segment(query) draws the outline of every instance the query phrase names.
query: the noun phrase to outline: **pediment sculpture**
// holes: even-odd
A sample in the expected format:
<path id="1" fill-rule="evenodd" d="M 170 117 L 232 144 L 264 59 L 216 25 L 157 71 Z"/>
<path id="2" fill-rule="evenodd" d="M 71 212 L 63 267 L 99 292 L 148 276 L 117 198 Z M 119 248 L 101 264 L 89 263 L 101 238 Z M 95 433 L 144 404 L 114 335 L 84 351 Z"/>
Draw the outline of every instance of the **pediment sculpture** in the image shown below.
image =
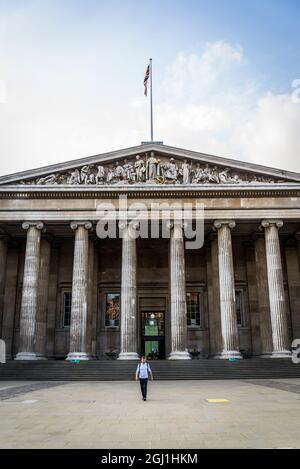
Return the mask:
<path id="1" fill-rule="evenodd" d="M 212 165 L 208 163 L 202 163 L 186 159 L 182 160 L 176 160 L 172 157 L 162 159 L 156 156 L 154 152 L 151 152 L 149 157 L 144 157 L 137 155 L 132 159 L 126 159 L 112 163 L 103 165 L 95 164 L 87 164 L 83 166 L 69 170 L 58 172 L 33 179 L 28 179 L 20 181 L 21 184 L 41 185 L 98 185 L 143 184 L 179 184 L 183 185 L 224 184 L 267 183 L 286 182 L 275 178 L 240 171 L 218 165 Z"/>

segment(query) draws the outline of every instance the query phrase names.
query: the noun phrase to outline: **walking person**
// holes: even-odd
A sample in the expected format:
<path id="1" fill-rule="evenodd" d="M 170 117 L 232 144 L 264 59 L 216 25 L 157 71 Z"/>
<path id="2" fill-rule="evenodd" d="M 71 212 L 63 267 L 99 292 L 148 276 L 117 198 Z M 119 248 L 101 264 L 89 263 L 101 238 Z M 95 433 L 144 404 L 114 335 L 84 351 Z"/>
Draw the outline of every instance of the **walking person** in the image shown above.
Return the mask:
<path id="1" fill-rule="evenodd" d="M 140 362 L 137 367 L 136 372 L 136 382 L 139 378 L 140 382 L 141 389 L 143 400 L 146 401 L 147 399 L 147 387 L 149 375 L 150 373 L 151 379 L 152 380 L 153 380 L 153 376 L 152 371 L 149 364 L 146 361 L 146 360 L 145 356 L 142 356 Z"/>

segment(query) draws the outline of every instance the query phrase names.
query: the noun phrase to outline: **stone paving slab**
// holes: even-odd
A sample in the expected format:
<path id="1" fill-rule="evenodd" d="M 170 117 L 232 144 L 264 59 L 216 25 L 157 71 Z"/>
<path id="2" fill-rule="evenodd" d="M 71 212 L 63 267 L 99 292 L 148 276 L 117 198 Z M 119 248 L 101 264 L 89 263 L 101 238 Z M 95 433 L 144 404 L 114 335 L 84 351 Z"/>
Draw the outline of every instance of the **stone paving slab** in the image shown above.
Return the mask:
<path id="1" fill-rule="evenodd" d="M 300 388 L 300 380 L 268 380 L 267 386 L 262 380 L 244 381 L 155 381 L 149 383 L 149 393 L 147 402 L 143 402 L 140 395 L 139 383 L 131 382 L 71 382 L 50 387 L 43 383 L 34 383 L 11 386 L 3 390 L 7 393 L 5 400 L 0 401 L 0 448 L 151 448 L 155 449 L 166 448 L 300 448 L 300 398 L 295 386 Z M 207 403 L 207 398 L 216 399 L 228 399 L 230 403 Z"/>
<path id="2" fill-rule="evenodd" d="M 38 383 L 34 381 L 0 381 L 0 390 L 4 390 L 10 388 L 12 388 L 29 384 L 32 384 Z"/>
<path id="3" fill-rule="evenodd" d="M 278 389 L 284 391 L 300 394 L 300 383 L 288 382 L 284 382 L 277 380 L 263 379 L 259 379 L 261 380 L 247 380 L 247 382 L 253 384 L 271 388 Z"/>
<path id="4" fill-rule="evenodd" d="M 0 390 L 0 401 L 10 399 L 14 397 L 23 395 L 41 389 L 48 389 L 52 387 L 59 386 L 60 386 L 66 383 L 63 382 L 38 382 L 34 383 L 26 384 L 14 386 L 9 386 L 5 388 Z"/>

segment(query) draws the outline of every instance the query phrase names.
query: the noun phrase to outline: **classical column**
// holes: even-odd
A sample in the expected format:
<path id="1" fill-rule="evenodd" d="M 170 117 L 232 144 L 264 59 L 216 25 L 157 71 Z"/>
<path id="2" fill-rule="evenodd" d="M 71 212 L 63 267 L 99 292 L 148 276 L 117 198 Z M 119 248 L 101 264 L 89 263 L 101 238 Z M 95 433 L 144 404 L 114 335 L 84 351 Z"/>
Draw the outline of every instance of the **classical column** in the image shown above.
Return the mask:
<path id="1" fill-rule="evenodd" d="M 259 315 L 261 346 L 261 356 L 266 357 L 271 356 L 273 348 L 272 345 L 272 329 L 270 317 L 269 290 L 268 292 L 268 279 L 266 259 L 266 254 L 265 241 L 262 236 L 258 237 L 255 242 L 255 260 L 256 264 L 257 296 Z"/>
<path id="2" fill-rule="evenodd" d="M 191 358 L 187 350 L 187 314 L 186 299 L 185 276 L 185 265 L 184 244 L 184 240 L 182 223 L 175 223 L 171 226 L 170 237 L 170 254 L 169 258 L 170 270 L 170 279 L 171 325 L 171 352 L 168 358 L 174 360 L 187 359 Z"/>
<path id="3" fill-rule="evenodd" d="M 2 337 L 2 324 L 3 316 L 4 296 L 4 292 L 6 277 L 7 254 L 7 238 L 4 236 L 0 236 L 0 340 Z"/>
<path id="4" fill-rule="evenodd" d="M 71 227 L 75 232 L 74 258 L 73 267 L 72 296 L 71 310 L 70 343 L 69 352 L 66 360 L 88 360 L 87 347 L 87 319 L 88 297 L 88 273 L 89 229 L 90 231 L 93 225 L 89 222 L 71 222 Z"/>
<path id="5" fill-rule="evenodd" d="M 134 231 L 136 226 L 131 226 L 124 222 L 119 222 L 119 229 L 122 230 L 122 259 L 121 282 L 121 325 L 120 330 L 121 334 L 120 339 L 120 353 L 118 359 L 121 360 L 134 360 L 139 358 L 137 351 L 137 289 L 136 285 L 137 265 L 136 240 Z"/>
<path id="6" fill-rule="evenodd" d="M 47 324 L 48 302 L 49 280 L 50 263 L 51 245 L 46 239 L 41 239 L 40 258 L 39 276 L 38 297 L 38 306 L 36 322 L 36 342 L 35 349 L 37 356 L 41 359 L 46 359 L 46 336 Z"/>
<path id="7" fill-rule="evenodd" d="M 270 310 L 272 331 L 273 350 L 272 357 L 276 358 L 285 357 L 290 357 L 288 331 L 285 298 L 281 257 L 279 237 L 278 230 L 283 226 L 283 222 L 280 220 L 263 220 L 261 223 L 261 229 L 264 229 L 265 233 L 265 239 L 266 255 L 269 295 Z"/>
<path id="8" fill-rule="evenodd" d="M 214 227 L 218 233 L 218 249 L 219 271 L 220 301 L 221 325 L 223 348 L 220 358 L 224 359 L 235 358 L 242 358 L 239 349 L 238 331 L 237 324 L 235 297 L 235 288 L 233 263 L 232 246 L 231 231 L 235 226 L 235 222 L 231 220 L 219 220 L 214 222 Z"/>
<path id="9" fill-rule="evenodd" d="M 16 356 L 16 360 L 35 360 L 39 358 L 35 352 L 36 330 L 36 321 L 38 302 L 38 282 L 39 276 L 41 229 L 43 229 L 43 223 L 25 222 L 22 226 L 23 229 L 27 230 L 27 236 L 25 258 L 23 281 L 22 297 L 21 302 L 20 327 L 19 351 Z"/>
<path id="10" fill-rule="evenodd" d="M 222 352 L 223 347 L 222 338 L 221 322 L 220 305 L 220 295 L 219 272 L 218 249 L 218 242 L 217 238 L 213 238 L 211 242 L 211 252 L 212 274 L 213 298 L 212 306 L 213 304 L 212 324 L 209 326 L 213 328 L 212 333 L 214 337 L 214 343 L 215 345 L 213 354 L 215 358 L 219 358 Z"/>
<path id="11" fill-rule="evenodd" d="M 92 344 L 92 337 L 94 316 L 96 315 L 97 308 L 94 302 L 94 276 L 95 270 L 94 266 L 95 258 L 95 244 L 96 240 L 90 238 L 89 245 L 89 250 L 88 273 L 88 302 L 87 325 L 87 352 L 89 359 L 93 359 L 96 357 L 93 355 Z"/>

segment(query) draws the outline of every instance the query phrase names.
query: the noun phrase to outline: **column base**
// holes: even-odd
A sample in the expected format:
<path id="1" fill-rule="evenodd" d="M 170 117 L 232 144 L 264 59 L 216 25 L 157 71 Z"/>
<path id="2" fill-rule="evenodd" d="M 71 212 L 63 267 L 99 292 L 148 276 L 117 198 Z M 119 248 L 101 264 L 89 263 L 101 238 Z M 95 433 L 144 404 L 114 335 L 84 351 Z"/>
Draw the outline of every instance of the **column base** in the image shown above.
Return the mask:
<path id="1" fill-rule="evenodd" d="M 234 350 L 232 351 L 223 351 L 219 357 L 219 359 L 228 359 L 232 358 L 237 359 L 243 359 L 243 358 L 239 351 L 234 351 Z"/>
<path id="2" fill-rule="evenodd" d="M 290 351 L 288 350 L 283 350 L 279 351 L 274 351 L 271 356 L 271 358 L 291 358 L 292 355 Z"/>
<path id="3" fill-rule="evenodd" d="M 216 353 L 214 354 L 213 354 L 209 357 L 212 359 L 220 359 L 221 353 Z"/>
<path id="4" fill-rule="evenodd" d="M 121 352 L 118 357 L 117 360 L 138 360 L 140 359 L 139 355 L 135 352 Z"/>
<path id="5" fill-rule="evenodd" d="M 47 360 L 47 357 L 44 355 L 37 353 L 36 352 L 36 356 L 37 358 L 35 359 L 40 360 Z"/>
<path id="6" fill-rule="evenodd" d="M 32 352 L 20 352 L 16 354 L 15 360 L 22 360 L 26 361 L 27 360 L 38 360 L 40 359 L 36 353 Z"/>
<path id="7" fill-rule="evenodd" d="M 82 361 L 88 361 L 89 359 L 87 353 L 83 352 L 70 352 L 66 358 L 67 361 L 77 360 Z"/>
<path id="8" fill-rule="evenodd" d="M 178 351 L 176 352 L 171 352 L 168 358 L 170 360 L 187 360 L 191 359 L 191 357 L 187 351 L 180 352 Z"/>
<path id="9" fill-rule="evenodd" d="M 88 360 L 96 360 L 97 358 L 95 355 L 87 353 L 89 354 L 87 354 Z"/>

